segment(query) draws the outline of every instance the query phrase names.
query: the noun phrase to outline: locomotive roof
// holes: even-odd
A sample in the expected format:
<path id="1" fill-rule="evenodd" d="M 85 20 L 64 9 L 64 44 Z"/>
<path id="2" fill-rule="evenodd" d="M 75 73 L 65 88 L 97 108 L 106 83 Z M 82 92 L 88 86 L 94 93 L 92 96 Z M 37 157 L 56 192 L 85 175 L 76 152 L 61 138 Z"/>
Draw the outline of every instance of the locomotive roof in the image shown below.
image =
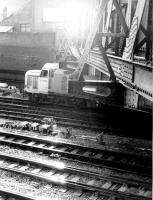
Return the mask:
<path id="1" fill-rule="evenodd" d="M 59 63 L 48 63 L 44 64 L 44 66 L 42 68 L 42 70 L 57 69 L 59 68 Z"/>
<path id="2" fill-rule="evenodd" d="M 26 73 L 26 75 L 31 75 L 29 74 L 34 75 L 40 75 L 41 70 L 28 70 Z"/>

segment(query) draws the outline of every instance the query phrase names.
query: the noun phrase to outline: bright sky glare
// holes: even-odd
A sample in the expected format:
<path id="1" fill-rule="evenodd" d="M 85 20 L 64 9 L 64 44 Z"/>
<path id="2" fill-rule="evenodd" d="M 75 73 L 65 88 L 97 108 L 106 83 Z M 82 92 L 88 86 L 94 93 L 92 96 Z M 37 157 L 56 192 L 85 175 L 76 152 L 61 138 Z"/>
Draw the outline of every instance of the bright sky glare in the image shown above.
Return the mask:
<path id="1" fill-rule="evenodd" d="M 91 6 L 91 2 L 89 5 L 89 2 L 85 1 L 76 1 L 78 0 L 70 2 L 65 7 L 61 8 L 55 7 L 57 8 L 44 8 L 43 19 L 44 21 L 49 22 L 61 22 L 65 24 L 65 28 L 73 35 L 76 35 L 80 33 L 80 32 L 84 33 L 86 29 L 87 29 L 89 25 L 90 19 L 93 9 Z"/>

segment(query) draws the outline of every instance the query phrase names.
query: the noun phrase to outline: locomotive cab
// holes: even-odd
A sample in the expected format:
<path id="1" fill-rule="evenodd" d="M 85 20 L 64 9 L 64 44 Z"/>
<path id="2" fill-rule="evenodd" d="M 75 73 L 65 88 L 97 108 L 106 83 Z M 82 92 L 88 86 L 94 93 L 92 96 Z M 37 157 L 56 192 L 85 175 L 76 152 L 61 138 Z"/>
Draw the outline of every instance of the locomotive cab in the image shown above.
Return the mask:
<path id="1" fill-rule="evenodd" d="M 43 66 L 42 70 L 30 70 L 26 72 L 25 77 L 25 90 L 27 93 L 36 94 L 47 94 L 50 92 L 58 93 L 63 94 L 67 94 L 68 92 L 68 83 L 69 75 L 65 73 L 66 72 L 62 69 L 59 69 L 59 63 L 47 63 Z"/>
<path id="2" fill-rule="evenodd" d="M 38 93 L 38 83 L 41 70 L 30 70 L 26 72 L 25 77 L 25 92 L 30 93 Z"/>
<path id="3" fill-rule="evenodd" d="M 55 70 L 57 70 L 59 68 L 59 64 L 57 63 L 46 63 L 43 67 L 40 74 L 39 80 L 39 84 L 38 89 L 39 87 L 39 93 L 41 93 L 48 94 L 49 90 L 52 91 L 53 89 L 53 78 Z"/>

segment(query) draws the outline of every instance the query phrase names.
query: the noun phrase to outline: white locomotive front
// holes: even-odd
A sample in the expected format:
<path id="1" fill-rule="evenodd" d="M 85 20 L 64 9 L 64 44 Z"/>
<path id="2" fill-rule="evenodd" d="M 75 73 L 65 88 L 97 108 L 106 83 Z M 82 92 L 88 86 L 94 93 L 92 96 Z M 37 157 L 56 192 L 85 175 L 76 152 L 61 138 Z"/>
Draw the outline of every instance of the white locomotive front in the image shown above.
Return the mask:
<path id="1" fill-rule="evenodd" d="M 25 90 L 27 93 L 36 94 L 47 94 L 50 92 L 58 93 L 63 94 L 67 94 L 68 92 L 68 83 L 69 75 L 64 73 L 66 72 L 65 71 L 61 69 L 59 69 L 59 63 L 47 63 L 43 66 L 42 70 L 30 70 L 26 72 L 25 77 Z"/>
<path id="2" fill-rule="evenodd" d="M 25 92 L 30 93 L 39 93 L 38 90 L 38 84 L 39 80 L 38 80 L 40 76 L 41 70 L 30 70 L 26 72 L 25 77 Z"/>

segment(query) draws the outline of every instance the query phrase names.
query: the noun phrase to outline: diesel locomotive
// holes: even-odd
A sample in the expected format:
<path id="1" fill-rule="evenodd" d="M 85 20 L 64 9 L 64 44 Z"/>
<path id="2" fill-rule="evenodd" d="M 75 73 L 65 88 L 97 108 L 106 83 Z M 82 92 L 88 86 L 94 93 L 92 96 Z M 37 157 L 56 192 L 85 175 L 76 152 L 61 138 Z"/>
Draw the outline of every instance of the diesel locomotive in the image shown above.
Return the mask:
<path id="1" fill-rule="evenodd" d="M 118 105 L 118 106 L 123 105 L 123 89 L 122 85 L 118 82 L 114 83 L 110 81 L 94 80 L 85 79 L 81 81 L 75 80 L 73 76 L 72 80 L 72 71 L 59 68 L 59 63 L 46 63 L 41 70 L 30 70 L 26 72 L 25 77 L 25 86 L 24 90 L 28 95 L 30 100 L 34 102 L 38 102 L 50 104 L 55 104 L 65 106 L 81 108 L 100 108 L 103 104 Z"/>

